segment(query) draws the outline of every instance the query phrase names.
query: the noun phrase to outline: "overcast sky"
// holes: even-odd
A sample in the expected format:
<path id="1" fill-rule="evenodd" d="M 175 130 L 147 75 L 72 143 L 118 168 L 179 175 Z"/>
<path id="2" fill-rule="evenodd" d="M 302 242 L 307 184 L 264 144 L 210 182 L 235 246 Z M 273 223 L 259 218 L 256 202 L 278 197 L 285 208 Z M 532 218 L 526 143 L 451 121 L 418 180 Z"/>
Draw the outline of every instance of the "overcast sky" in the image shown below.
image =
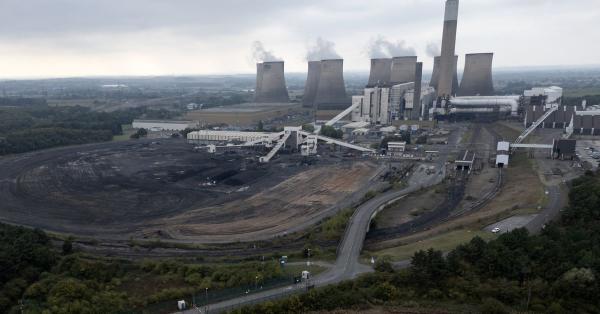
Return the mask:
<path id="1" fill-rule="evenodd" d="M 252 48 L 255 41 L 261 41 L 265 50 L 286 61 L 286 71 L 305 72 L 307 51 L 319 38 L 334 43 L 336 52 L 345 59 L 345 70 L 368 70 L 370 44 L 381 38 L 393 43 L 404 41 L 404 49 L 414 48 L 427 70 L 433 66 L 426 47 L 441 43 L 444 0 L 219 0 L 215 1 L 199 0 L 0 0 L 0 77 L 54 77 L 100 75 L 160 75 L 250 73 L 255 71 Z M 600 0 L 461 0 L 457 41 L 457 55 L 473 52 L 495 52 L 494 66 L 600 65 Z"/>

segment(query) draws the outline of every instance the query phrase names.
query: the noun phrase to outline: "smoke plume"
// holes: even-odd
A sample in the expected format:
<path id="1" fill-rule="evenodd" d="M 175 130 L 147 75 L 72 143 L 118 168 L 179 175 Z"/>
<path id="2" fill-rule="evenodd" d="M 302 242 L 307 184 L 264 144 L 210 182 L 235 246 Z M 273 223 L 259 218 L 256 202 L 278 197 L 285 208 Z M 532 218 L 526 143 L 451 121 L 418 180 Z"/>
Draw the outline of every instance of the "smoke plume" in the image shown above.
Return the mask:
<path id="1" fill-rule="evenodd" d="M 264 62 L 281 61 L 281 59 L 275 56 L 272 52 L 273 51 L 266 50 L 262 42 L 258 41 L 254 41 L 252 44 L 252 56 L 255 62 Z"/>
<path id="2" fill-rule="evenodd" d="M 405 41 L 391 42 L 380 36 L 370 42 L 368 49 L 370 58 L 387 58 L 391 57 L 412 56 L 416 55 L 415 49 L 406 45 Z"/>
<path id="3" fill-rule="evenodd" d="M 307 53 L 306 57 L 307 61 L 318 61 L 328 59 L 340 59 L 341 57 L 335 50 L 335 45 L 334 43 L 320 37 L 318 37 L 314 46 L 309 47 Z"/>
<path id="4" fill-rule="evenodd" d="M 430 57 L 436 57 L 441 55 L 441 50 L 440 45 L 434 42 L 431 42 L 427 44 L 426 49 L 427 55 Z"/>

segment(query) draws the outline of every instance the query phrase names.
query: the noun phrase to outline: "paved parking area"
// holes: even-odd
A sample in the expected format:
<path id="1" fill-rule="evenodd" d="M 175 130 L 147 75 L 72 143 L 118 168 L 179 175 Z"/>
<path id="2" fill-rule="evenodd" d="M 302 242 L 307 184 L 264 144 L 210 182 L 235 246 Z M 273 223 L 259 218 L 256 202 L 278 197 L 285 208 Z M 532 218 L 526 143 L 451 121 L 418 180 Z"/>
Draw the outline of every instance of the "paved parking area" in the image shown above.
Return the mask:
<path id="1" fill-rule="evenodd" d="M 597 170 L 600 159 L 594 159 L 592 156 L 594 152 L 600 152 L 600 140 L 578 140 L 576 149 L 580 159 L 582 163 L 586 162 L 590 164 L 593 170 Z M 592 149 L 589 148 L 594 148 Z"/>
<path id="2" fill-rule="evenodd" d="M 511 231 L 515 229 L 524 227 L 531 221 L 539 215 L 534 214 L 528 215 L 514 216 L 507 218 L 503 220 L 487 226 L 483 230 L 491 232 L 495 227 L 500 229 L 499 233 L 506 233 Z"/>

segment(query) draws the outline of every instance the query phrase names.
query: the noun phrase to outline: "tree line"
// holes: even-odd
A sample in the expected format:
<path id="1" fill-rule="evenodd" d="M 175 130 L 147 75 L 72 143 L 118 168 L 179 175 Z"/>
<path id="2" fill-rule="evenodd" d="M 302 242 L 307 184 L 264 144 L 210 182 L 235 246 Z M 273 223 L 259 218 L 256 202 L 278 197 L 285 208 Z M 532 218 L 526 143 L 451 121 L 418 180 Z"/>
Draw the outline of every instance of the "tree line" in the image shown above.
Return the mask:
<path id="1" fill-rule="evenodd" d="M 145 108 L 133 108 L 111 112 L 98 112 L 86 107 L 79 106 L 63 107 L 37 106 L 35 107 L 0 108 L 0 155 L 25 152 L 60 146 L 107 141 L 111 140 L 113 136 L 123 134 L 122 125 L 132 123 L 133 119 L 140 117 L 151 119 L 169 119 L 178 114 L 164 109 L 156 110 Z"/>

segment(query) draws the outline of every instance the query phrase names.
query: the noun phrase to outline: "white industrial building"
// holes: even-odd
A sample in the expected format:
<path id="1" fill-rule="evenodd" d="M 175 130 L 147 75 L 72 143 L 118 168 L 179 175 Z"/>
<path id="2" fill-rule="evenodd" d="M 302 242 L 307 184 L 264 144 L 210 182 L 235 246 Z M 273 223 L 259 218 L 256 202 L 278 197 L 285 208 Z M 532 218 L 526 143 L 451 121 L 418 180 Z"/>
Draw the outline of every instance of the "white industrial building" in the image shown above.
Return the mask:
<path id="1" fill-rule="evenodd" d="M 131 126 L 135 129 L 145 129 L 151 131 L 182 131 L 188 128 L 195 128 L 198 126 L 198 122 L 194 121 L 174 120 L 134 120 Z"/>
<path id="2" fill-rule="evenodd" d="M 558 104 L 561 102 L 563 94 L 563 88 L 556 86 L 552 86 L 548 87 L 535 87 L 530 90 L 524 90 L 524 96 L 527 97 L 542 96 L 546 96 L 546 104 Z"/>
<path id="3" fill-rule="evenodd" d="M 390 87 L 368 87 L 364 89 L 364 95 L 352 96 L 352 107 L 351 118 L 353 122 L 367 122 L 371 124 L 384 125 L 388 125 L 397 120 L 408 120 L 412 118 L 422 119 L 426 109 L 433 100 L 432 96 L 436 91 L 432 88 L 426 88 L 421 91 L 421 104 L 415 107 L 414 100 L 414 81 L 409 83 L 397 84 Z"/>
<path id="4" fill-rule="evenodd" d="M 406 142 L 388 142 L 388 146 L 387 155 L 392 156 L 402 156 L 406 150 Z"/>
<path id="5" fill-rule="evenodd" d="M 509 162 L 510 146 L 510 142 L 502 141 L 497 143 L 496 165 L 496 167 L 501 168 L 509 167 L 508 166 Z"/>

